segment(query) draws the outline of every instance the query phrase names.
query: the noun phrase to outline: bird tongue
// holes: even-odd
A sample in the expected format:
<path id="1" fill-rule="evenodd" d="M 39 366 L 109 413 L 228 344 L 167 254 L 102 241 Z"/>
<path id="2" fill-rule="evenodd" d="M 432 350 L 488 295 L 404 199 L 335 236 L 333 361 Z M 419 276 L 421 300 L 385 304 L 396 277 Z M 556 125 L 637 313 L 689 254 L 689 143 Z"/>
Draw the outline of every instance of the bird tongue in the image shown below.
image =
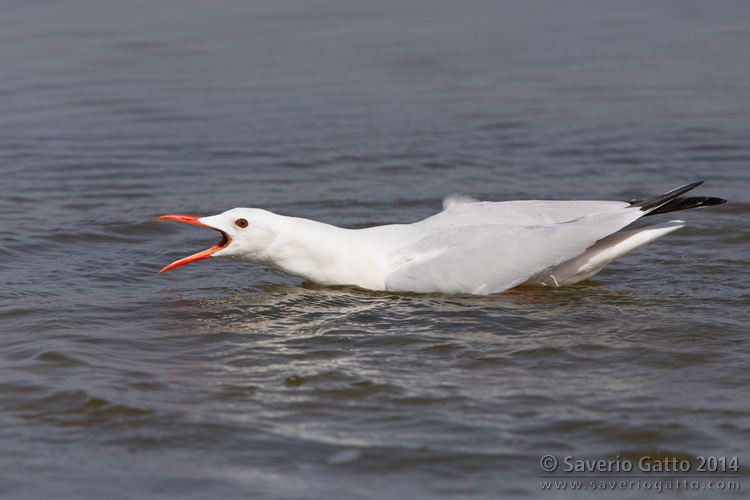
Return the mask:
<path id="1" fill-rule="evenodd" d="M 210 257 L 216 252 L 226 247 L 231 241 L 227 234 L 222 231 L 208 225 L 199 222 L 200 217 L 185 215 L 171 214 L 158 217 L 153 220 L 171 220 L 206 227 L 217 231 L 222 234 L 222 239 L 217 245 L 174 262 L 158 272 L 162 273 L 182 266 L 189 263 L 205 259 Z"/>

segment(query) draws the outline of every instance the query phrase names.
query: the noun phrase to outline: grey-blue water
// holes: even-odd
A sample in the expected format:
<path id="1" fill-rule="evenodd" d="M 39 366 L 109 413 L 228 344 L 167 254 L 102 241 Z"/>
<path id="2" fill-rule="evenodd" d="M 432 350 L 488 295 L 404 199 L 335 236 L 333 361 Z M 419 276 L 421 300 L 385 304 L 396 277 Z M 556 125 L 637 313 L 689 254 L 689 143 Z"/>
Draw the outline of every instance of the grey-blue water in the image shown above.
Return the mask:
<path id="1" fill-rule="evenodd" d="M 543 490 L 540 459 L 553 454 L 564 481 L 563 458 L 638 462 L 642 456 L 689 461 L 695 474 L 701 457 L 738 457 L 740 469 L 712 478 L 699 475 L 665 498 L 739 498 L 750 486 L 750 295 L 748 291 L 750 228 L 750 3 L 743 1 L 424 2 L 64 1 L 9 1 L 2 2 L 0 37 L 0 494 L 3 499 L 345 499 L 652 498 L 678 479 L 630 472 L 617 492 Z M 166 213 L 209 215 L 237 206 L 253 206 L 350 227 L 414 221 L 439 211 L 441 198 L 456 191 L 484 199 L 634 199 L 698 180 L 707 180 L 695 193 L 724 197 L 730 204 L 681 214 L 689 226 L 620 260 L 589 282 L 565 288 L 524 290 L 488 297 L 397 294 L 319 287 L 259 266 L 214 259 L 157 275 L 167 263 L 217 243 L 216 232 L 151 219 Z"/>

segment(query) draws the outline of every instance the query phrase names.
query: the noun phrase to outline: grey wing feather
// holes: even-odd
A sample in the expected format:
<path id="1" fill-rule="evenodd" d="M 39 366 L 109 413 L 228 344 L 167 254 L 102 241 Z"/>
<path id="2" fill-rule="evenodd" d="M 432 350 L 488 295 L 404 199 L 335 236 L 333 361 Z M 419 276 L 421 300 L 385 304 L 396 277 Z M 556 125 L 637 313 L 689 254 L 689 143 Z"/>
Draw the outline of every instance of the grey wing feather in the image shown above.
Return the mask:
<path id="1" fill-rule="evenodd" d="M 563 201 L 529 200 L 506 202 L 479 202 L 473 199 L 457 195 L 452 195 L 443 200 L 445 210 L 418 223 L 423 226 L 434 227 L 454 227 L 485 224 L 533 225 L 557 223 L 594 215 L 630 206 L 628 202 L 610 201 Z"/>
<path id="2" fill-rule="evenodd" d="M 519 285 L 581 254 L 599 240 L 619 230 L 642 216 L 643 212 L 634 207 L 613 210 L 560 223 L 525 226 L 506 224 L 478 225 L 448 228 L 433 232 L 411 247 L 403 250 L 403 257 L 406 262 L 389 275 L 386 281 L 386 289 L 397 291 L 490 294 L 499 292 Z"/>

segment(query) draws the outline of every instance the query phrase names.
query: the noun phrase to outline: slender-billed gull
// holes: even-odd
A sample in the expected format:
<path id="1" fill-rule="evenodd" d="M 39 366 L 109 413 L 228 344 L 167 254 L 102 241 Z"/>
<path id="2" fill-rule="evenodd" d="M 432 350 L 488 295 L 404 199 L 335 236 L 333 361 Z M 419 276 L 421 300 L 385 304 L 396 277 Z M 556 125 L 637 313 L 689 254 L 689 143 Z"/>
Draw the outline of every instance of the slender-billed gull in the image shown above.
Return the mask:
<path id="1" fill-rule="evenodd" d="M 416 223 L 385 225 L 361 229 L 346 229 L 307 219 L 278 215 L 258 208 L 235 208 L 215 216 L 164 215 L 154 220 L 173 220 L 210 228 L 220 232 L 223 238 L 216 246 L 169 264 L 162 272 L 210 257 L 230 258 L 268 266 L 322 285 L 352 285 L 371 290 L 484 294 L 498 293 L 520 285 L 562 286 L 590 278 L 612 261 L 683 226 L 684 221 L 674 220 L 628 231 L 620 231 L 641 217 L 720 204 L 727 200 L 711 197 L 680 197 L 703 182 L 696 182 L 648 199 L 637 201 L 532 201 L 483 202 L 459 196 L 445 198 L 442 212 Z"/>

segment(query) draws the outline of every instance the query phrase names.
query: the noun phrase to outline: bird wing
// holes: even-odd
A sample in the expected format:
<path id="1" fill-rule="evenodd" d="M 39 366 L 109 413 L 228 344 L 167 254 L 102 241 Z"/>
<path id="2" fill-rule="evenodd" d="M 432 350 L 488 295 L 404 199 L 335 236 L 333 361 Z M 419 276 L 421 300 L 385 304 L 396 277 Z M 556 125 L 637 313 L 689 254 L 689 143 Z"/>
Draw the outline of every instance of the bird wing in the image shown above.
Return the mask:
<path id="1" fill-rule="evenodd" d="M 655 240 L 684 226 L 686 222 L 679 220 L 674 220 L 634 230 L 616 232 L 598 241 L 583 253 L 571 259 L 541 275 L 535 277 L 526 284 L 535 284 L 560 286 L 579 282 L 595 275 L 609 263 Z"/>
<path id="2" fill-rule="evenodd" d="M 399 252 L 399 260 L 405 261 L 386 278 L 386 289 L 395 291 L 490 294 L 512 288 L 557 266 L 581 254 L 598 241 L 633 222 L 645 214 L 638 207 L 620 208 L 559 223 L 528 225 L 506 224 L 479 224 L 467 226 L 431 228 L 422 239 Z"/>
<path id="3" fill-rule="evenodd" d="M 630 207 L 630 203 L 617 201 L 564 201 L 530 200 L 503 202 L 479 202 L 474 199 L 458 195 L 451 195 L 443 200 L 444 211 L 417 223 L 426 227 L 453 227 L 488 224 L 536 225 L 558 223 L 582 217 L 594 215 L 621 208 Z"/>

